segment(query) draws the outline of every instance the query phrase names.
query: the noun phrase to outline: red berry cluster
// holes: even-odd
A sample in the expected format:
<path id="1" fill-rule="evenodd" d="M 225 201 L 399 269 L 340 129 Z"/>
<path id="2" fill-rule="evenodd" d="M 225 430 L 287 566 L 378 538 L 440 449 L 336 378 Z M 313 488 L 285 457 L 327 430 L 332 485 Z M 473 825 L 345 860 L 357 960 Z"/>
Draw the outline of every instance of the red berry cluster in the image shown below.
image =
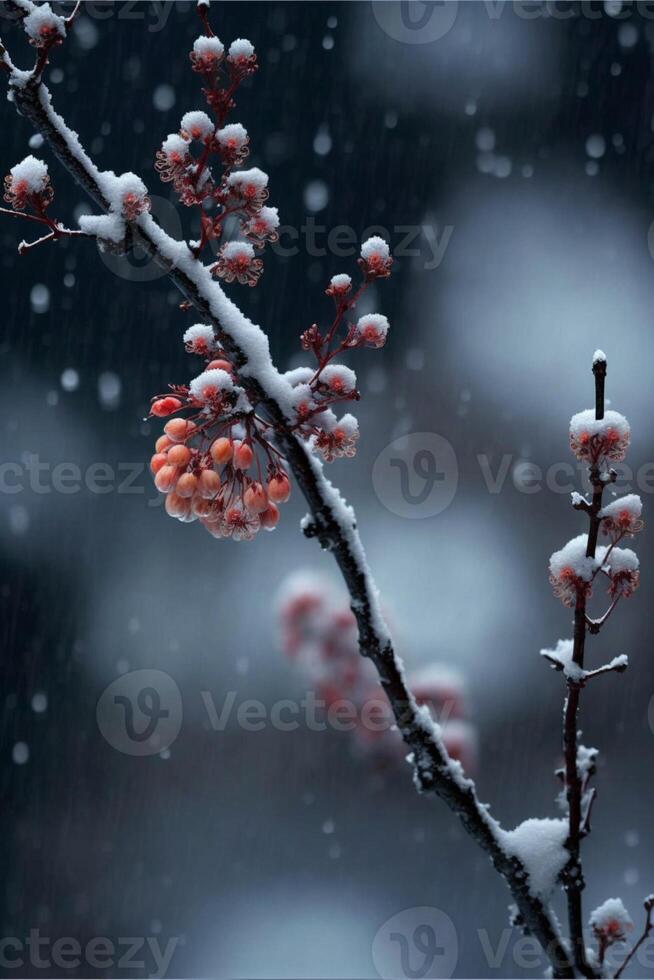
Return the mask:
<path id="1" fill-rule="evenodd" d="M 210 268 L 216 278 L 255 286 L 262 272 L 264 263 L 258 256 L 268 242 L 277 241 L 279 220 L 277 210 L 266 206 L 268 176 L 257 168 L 235 171 L 249 155 L 249 139 L 245 128 L 239 123 L 225 124 L 226 117 L 235 104 L 233 97 L 241 81 L 257 69 L 257 60 L 251 43 L 245 39 L 234 40 L 226 55 L 222 42 L 211 31 L 207 18 L 203 16 L 205 34 L 196 39 L 190 54 L 192 69 L 201 75 L 204 83 L 203 92 L 210 115 L 201 109 L 189 112 L 182 117 L 179 131 L 168 136 L 157 153 L 155 166 L 163 181 L 170 182 L 184 206 L 199 208 L 200 239 L 191 245 L 197 257 L 209 242 L 219 246 L 218 259 Z M 230 215 L 238 222 L 239 239 L 224 241 L 225 221 Z"/>
<path id="2" fill-rule="evenodd" d="M 170 393 L 153 399 L 151 415 L 169 419 L 151 462 L 157 488 L 167 494 L 166 511 L 184 521 L 199 519 L 214 536 L 250 540 L 260 528 L 273 529 L 279 518 L 277 505 L 288 499 L 290 488 L 283 455 L 274 444 L 274 430 L 238 385 L 234 368 L 215 340 L 211 326 L 197 323 L 184 334 L 187 350 L 205 359 L 205 370 L 187 386 L 171 386 Z M 158 152 L 156 166 L 162 180 L 170 182 L 184 205 L 197 207 L 202 237 L 191 245 L 196 258 L 211 241 L 219 243 L 218 259 L 209 267 L 214 277 L 255 286 L 264 266 L 259 254 L 267 242 L 278 240 L 278 211 L 266 205 L 268 176 L 257 168 L 237 170 L 249 153 L 249 135 L 239 123 L 225 124 L 239 83 L 258 68 L 252 43 L 242 38 L 234 41 L 227 52 L 210 28 L 205 8 L 198 8 L 205 33 L 194 42 L 190 57 L 193 70 L 203 77 L 203 92 L 209 113 L 199 109 L 184 114 L 178 132 L 169 135 Z M 360 260 L 361 282 L 354 293 L 349 275 L 334 275 L 326 291 L 336 306 L 331 326 L 322 333 L 315 324 L 301 336 L 303 349 L 314 353 L 318 365 L 286 372 L 288 396 L 282 406 L 290 428 L 327 461 L 355 454 L 359 423 L 349 413 L 337 419 L 332 406 L 359 398 L 354 371 L 334 360 L 339 355 L 360 347 L 382 348 L 390 325 L 384 315 L 370 313 L 351 323 L 346 319 L 370 284 L 390 274 L 392 262 L 387 243 L 376 236 L 363 243 Z M 227 216 L 237 219 L 238 237 L 222 242 Z M 121 196 L 123 214 L 131 204 Z M 212 168 L 217 163 L 221 169 L 219 177 Z"/>
<path id="3" fill-rule="evenodd" d="M 171 394 L 153 399 L 151 415 L 161 418 L 168 417 L 163 434 L 157 441 L 150 464 L 157 489 L 166 495 L 166 512 L 184 522 L 199 520 L 214 537 L 250 541 L 260 529 L 273 530 L 279 519 L 278 505 L 290 499 L 290 483 L 280 455 L 266 437 L 267 423 L 255 415 L 242 389 L 235 382 L 232 366 L 215 344 L 211 327 L 199 323 L 186 331 L 186 350 L 205 359 L 205 370 L 187 386 L 173 386 Z M 264 452 L 265 464 L 260 463 L 257 449 Z"/>

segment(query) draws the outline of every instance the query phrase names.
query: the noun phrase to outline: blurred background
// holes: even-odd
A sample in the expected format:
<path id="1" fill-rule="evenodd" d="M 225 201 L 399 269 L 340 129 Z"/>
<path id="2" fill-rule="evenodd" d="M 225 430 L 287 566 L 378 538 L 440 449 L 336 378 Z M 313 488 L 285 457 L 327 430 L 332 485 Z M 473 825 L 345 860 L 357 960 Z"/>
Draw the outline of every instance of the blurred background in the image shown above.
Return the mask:
<path id="1" fill-rule="evenodd" d="M 461 670 L 478 739 L 478 792 L 508 829 L 529 816 L 555 816 L 563 685 L 538 654 L 570 634 L 570 613 L 553 597 L 547 579 L 548 555 L 585 528 L 568 499 L 582 476 L 566 447 L 568 417 L 593 403 L 591 356 L 598 346 L 608 353 L 608 398 L 633 424 L 632 448 L 618 486 L 642 494 L 646 521 L 654 489 L 652 389 L 654 282 L 652 193 L 654 10 L 641 3 L 228 2 L 212 4 L 213 27 L 224 42 L 247 35 L 257 47 L 261 71 L 242 89 L 234 115 L 250 132 L 253 163 L 269 172 L 271 197 L 286 228 L 257 289 L 229 286 L 229 294 L 266 330 L 279 367 L 302 364 L 298 334 L 331 314 L 324 288 L 332 274 L 355 271 L 354 241 L 384 229 L 397 256 L 394 275 L 376 288 L 366 309 L 384 311 L 392 323 L 388 346 L 352 357 L 362 390 L 359 455 L 332 464 L 329 473 L 352 502 L 401 655 L 410 670 L 436 662 Z M 196 373 L 180 337 L 191 321 L 165 278 L 136 255 L 119 261 L 67 241 L 17 257 L 16 243 L 32 229 L 8 218 L 1 223 L 0 417 L 3 475 L 0 499 L 2 638 L 1 788 L 4 814 L 0 936 L 90 939 L 141 937 L 141 950 L 126 963 L 35 966 L 26 953 L 3 947 L 2 976 L 146 976 L 157 972 L 151 946 L 169 950 L 168 976 L 325 977 L 398 976 L 390 946 L 373 942 L 390 917 L 423 907 L 439 910 L 454 927 L 457 951 L 426 976 L 540 976 L 542 961 L 516 962 L 515 933 L 503 947 L 509 894 L 443 804 L 416 796 L 407 764 L 379 766 L 347 732 L 244 730 L 233 713 L 217 732 L 206 704 L 257 699 L 265 706 L 306 695 L 308 678 L 281 653 L 275 601 L 280 583 L 299 568 L 336 577 L 330 559 L 298 532 L 304 509 L 296 491 L 276 532 L 247 545 L 215 541 L 200 528 L 166 519 L 146 468 L 159 427 L 144 421 L 152 395 Z M 187 54 L 199 30 L 192 3 L 89 3 L 48 74 L 54 100 L 101 167 L 139 172 L 153 193 L 155 215 L 176 234 L 196 234 L 152 168 L 157 146 L 202 99 Z M 589 646 L 592 665 L 627 652 L 630 671 L 596 681 L 583 697 L 583 739 L 601 749 L 593 833 L 586 846 L 587 910 L 618 894 L 639 923 L 642 897 L 654 890 L 654 854 L 651 843 L 654 666 L 649 626 L 652 542 L 647 530 L 636 544 L 643 567 L 641 588 Z M 142 758 L 119 750 L 100 732 L 95 709 L 106 686 L 139 670 L 166 672 L 184 710 L 172 743 Z M 90 208 L 69 178 L 4 99 L 0 109 L 2 173 L 30 151 L 48 161 L 56 195 L 52 213 L 69 224 Z M 414 451 L 434 438 L 446 474 L 418 514 L 398 492 L 388 449 L 406 455 L 412 497 L 424 488 Z M 15 61 L 27 67 L 32 55 L 6 9 L 0 28 Z M 96 463 L 110 468 L 104 492 L 89 491 L 86 476 Z M 631 976 L 652 975 L 652 952 L 631 970 Z M 349 246 L 329 235 L 345 225 Z"/>

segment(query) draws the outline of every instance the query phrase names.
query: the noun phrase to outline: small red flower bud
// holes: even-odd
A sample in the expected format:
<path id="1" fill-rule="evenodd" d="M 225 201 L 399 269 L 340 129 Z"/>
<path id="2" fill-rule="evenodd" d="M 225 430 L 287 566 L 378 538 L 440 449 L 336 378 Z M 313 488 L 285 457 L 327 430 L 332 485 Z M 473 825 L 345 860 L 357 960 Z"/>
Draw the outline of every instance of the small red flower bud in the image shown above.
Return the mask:
<path id="1" fill-rule="evenodd" d="M 201 36 L 195 40 L 192 51 L 190 54 L 193 70 L 200 72 L 213 72 L 219 67 L 224 55 L 224 47 L 218 38 Z"/>
<path id="2" fill-rule="evenodd" d="M 156 453 L 158 454 L 163 453 L 173 444 L 167 435 L 161 435 L 157 440 L 155 444 Z"/>
<path id="3" fill-rule="evenodd" d="M 174 488 L 178 478 L 178 472 L 176 467 L 167 464 L 160 469 L 156 474 L 155 479 L 155 485 L 158 490 L 163 493 L 169 493 Z"/>
<path id="4" fill-rule="evenodd" d="M 124 218 L 128 221 L 133 221 L 142 214 L 150 210 L 151 203 L 148 195 L 142 195 L 132 192 L 128 192 L 123 195 L 122 202 L 122 211 Z"/>
<path id="5" fill-rule="evenodd" d="M 153 455 L 150 462 L 150 468 L 153 474 L 158 473 L 161 468 L 167 464 L 168 460 L 167 455 L 163 453 L 158 453 Z"/>
<path id="6" fill-rule="evenodd" d="M 257 514 L 263 513 L 268 507 L 268 498 L 263 488 L 260 483 L 255 482 L 245 491 L 244 498 L 244 503 L 246 508 L 250 513 Z"/>
<path id="7" fill-rule="evenodd" d="M 191 498 L 196 492 L 198 485 L 197 477 L 191 473 L 184 473 L 177 481 L 176 491 L 179 496 L 185 498 Z"/>
<path id="8" fill-rule="evenodd" d="M 254 454 L 250 446 L 246 443 L 242 442 L 234 443 L 234 465 L 237 469 L 246 470 L 252 465 L 254 458 Z"/>
<path id="9" fill-rule="evenodd" d="M 279 510 L 275 504 L 271 502 L 266 510 L 260 514 L 261 526 L 266 530 L 273 530 L 279 521 L 280 515 Z"/>
<path id="10" fill-rule="evenodd" d="M 287 502 L 290 496 L 291 490 L 290 482 L 285 474 L 280 473 L 274 475 L 268 483 L 267 489 L 270 500 L 277 504 Z"/>
<path id="11" fill-rule="evenodd" d="M 198 478 L 198 492 L 201 497 L 207 500 L 214 499 L 220 491 L 221 487 L 221 481 L 219 475 L 213 470 L 203 469 Z"/>
<path id="12" fill-rule="evenodd" d="M 382 278 L 390 275 L 393 260 L 390 254 L 388 245 L 380 236 L 373 236 L 363 243 L 361 250 L 361 256 L 360 263 L 366 276 L 370 278 Z"/>
<path id="13" fill-rule="evenodd" d="M 184 444 L 178 444 L 171 447 L 167 454 L 167 461 L 172 465 L 179 467 L 186 467 L 191 459 L 191 452 Z"/>
<path id="14" fill-rule="evenodd" d="M 217 465 L 221 466 L 230 462 L 233 456 L 234 449 L 233 444 L 229 439 L 222 437 L 214 441 L 211 447 L 210 451 L 212 458 Z"/>
<path id="15" fill-rule="evenodd" d="M 169 437 L 172 442 L 179 443 L 185 441 L 195 430 L 195 424 L 181 418 L 175 418 L 166 423 L 164 430 L 165 434 Z"/>
<path id="16" fill-rule="evenodd" d="M 165 509 L 169 516 L 182 520 L 189 516 L 191 509 L 191 501 L 182 497 L 177 492 L 172 492 L 167 497 L 165 503 Z"/>
<path id="17" fill-rule="evenodd" d="M 240 283 L 255 286 L 263 270 L 263 263 L 261 259 L 256 258 L 253 246 L 247 242 L 232 241 L 222 246 L 219 259 L 211 268 L 212 274 L 215 278 L 221 278 L 230 283 L 236 280 Z"/>
<path id="18" fill-rule="evenodd" d="M 182 404 L 180 400 L 173 397 L 169 396 L 164 398 L 156 400 L 151 407 L 151 414 L 160 417 L 165 417 L 170 415 L 181 408 Z"/>

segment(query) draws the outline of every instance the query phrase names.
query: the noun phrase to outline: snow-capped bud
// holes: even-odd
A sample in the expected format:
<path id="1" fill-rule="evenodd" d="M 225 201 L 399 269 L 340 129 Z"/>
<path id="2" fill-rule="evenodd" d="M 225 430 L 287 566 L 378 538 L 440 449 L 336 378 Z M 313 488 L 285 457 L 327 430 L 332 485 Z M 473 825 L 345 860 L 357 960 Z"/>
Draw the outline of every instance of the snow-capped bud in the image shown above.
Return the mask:
<path id="1" fill-rule="evenodd" d="M 319 379 L 322 386 L 326 386 L 332 394 L 341 397 L 348 397 L 356 393 L 356 376 L 354 371 L 343 365 L 329 365 L 321 371 Z"/>
<path id="2" fill-rule="evenodd" d="M 391 256 L 388 244 L 380 236 L 373 236 L 364 242 L 361 248 L 361 255 L 360 264 L 365 274 L 370 278 L 381 278 L 389 276 L 393 260 Z"/>
<path id="3" fill-rule="evenodd" d="M 247 131 L 240 123 L 231 123 L 216 132 L 216 139 L 223 161 L 231 166 L 238 165 L 247 157 L 248 153 L 249 139 Z"/>
<path id="4" fill-rule="evenodd" d="M 256 247 L 261 247 L 266 241 L 271 242 L 276 242 L 279 237 L 277 230 L 280 223 L 278 208 L 265 206 L 256 212 L 243 227 L 243 232 L 252 238 L 255 238 L 260 244 Z"/>
<path id="5" fill-rule="evenodd" d="M 166 423 L 164 427 L 164 431 L 171 441 L 175 443 L 179 443 L 183 442 L 192 435 L 196 428 L 195 424 L 182 418 L 175 418 Z"/>
<path id="6" fill-rule="evenodd" d="M 191 162 L 191 158 L 187 142 L 178 134 L 170 134 L 163 143 L 161 149 L 157 151 L 156 156 L 155 168 L 158 172 L 163 182 L 180 181 L 185 175 L 187 169 Z"/>
<path id="7" fill-rule="evenodd" d="M 597 465 L 605 460 L 622 461 L 628 448 L 630 439 L 630 426 L 625 417 L 619 413 L 612 411 L 607 411 L 602 419 L 596 419 L 594 410 L 590 409 L 573 415 L 570 424 L 569 438 L 571 450 L 579 460 L 586 460 L 592 465 Z"/>
<path id="8" fill-rule="evenodd" d="M 182 404 L 180 400 L 172 396 L 168 396 L 161 399 L 158 399 L 153 402 L 151 406 L 151 414 L 160 417 L 166 417 L 172 414 L 181 408 Z"/>
<path id="9" fill-rule="evenodd" d="M 238 38 L 232 42 L 229 48 L 227 59 L 234 73 L 241 77 L 253 73 L 257 67 L 257 61 L 254 47 L 249 40 L 242 38 Z"/>
<path id="10" fill-rule="evenodd" d="M 268 182 L 268 175 L 258 168 L 254 167 L 247 170 L 237 171 L 228 176 L 226 183 L 232 197 L 249 209 L 253 212 L 259 210 L 264 204 L 268 196 L 267 186 Z"/>
<path id="11" fill-rule="evenodd" d="M 189 515 L 191 508 L 191 500 L 181 496 L 176 492 L 172 492 L 166 497 L 165 508 L 168 515 L 181 521 Z"/>
<path id="12" fill-rule="evenodd" d="M 207 370 L 190 382 L 189 393 L 196 402 L 202 404 L 215 403 L 233 392 L 234 386 L 231 376 L 226 372 L 219 369 Z"/>
<path id="13" fill-rule="evenodd" d="M 167 454 L 163 453 L 156 453 L 151 457 L 150 464 L 150 468 L 152 473 L 154 474 L 158 473 L 163 466 L 167 465 L 168 461 Z"/>
<path id="14" fill-rule="evenodd" d="M 248 512 L 256 514 L 261 514 L 268 508 L 268 499 L 266 493 L 260 483 L 254 481 L 245 492 L 243 498 L 245 506 Z"/>
<path id="15" fill-rule="evenodd" d="M 592 582 L 596 573 L 601 566 L 601 557 L 605 549 L 598 549 L 595 557 L 588 557 L 586 553 L 588 538 L 587 534 L 582 534 L 569 541 L 562 549 L 552 554 L 549 564 L 550 580 L 556 596 L 567 606 L 574 606 L 578 598 L 583 596 L 588 597 L 591 591 Z"/>
<path id="16" fill-rule="evenodd" d="M 167 454 L 167 461 L 172 465 L 179 467 L 186 467 L 190 461 L 192 456 L 191 451 L 183 444 L 176 444 L 170 448 Z"/>
<path id="17" fill-rule="evenodd" d="M 368 314 L 361 317 L 357 323 L 352 338 L 353 342 L 374 348 L 380 348 L 384 346 L 389 328 L 389 324 L 388 320 L 384 315 L 378 314 Z"/>
<path id="18" fill-rule="evenodd" d="M 134 221 L 142 214 L 150 210 L 151 203 L 147 193 L 147 188 L 141 179 L 135 174 L 130 171 L 119 175 L 104 174 L 103 189 L 109 201 L 110 209 L 113 214 L 119 215 L 127 221 Z"/>
<path id="19" fill-rule="evenodd" d="M 208 73 L 216 71 L 222 61 L 224 54 L 224 47 L 221 41 L 216 37 L 199 36 L 194 42 L 190 56 L 192 66 L 195 71 Z"/>
<path id="20" fill-rule="evenodd" d="M 172 133 L 164 140 L 161 147 L 161 151 L 172 165 L 179 166 L 188 163 L 190 156 L 188 141 L 182 137 L 179 133 Z"/>
<path id="21" fill-rule="evenodd" d="M 184 138 L 185 136 L 196 141 L 203 141 L 213 136 L 215 127 L 207 113 L 201 110 L 195 110 L 186 113 L 182 118 L 180 126 L 180 135 Z"/>
<path id="22" fill-rule="evenodd" d="M 37 47 L 46 47 L 54 43 L 61 43 L 66 35 L 66 27 L 65 20 L 53 12 L 49 3 L 45 3 L 33 9 L 22 21 L 22 25 L 28 36 L 30 43 Z"/>
<path id="23" fill-rule="evenodd" d="M 291 492 L 291 486 L 288 477 L 283 473 L 277 473 L 268 481 L 267 490 L 269 499 L 276 504 L 288 502 Z"/>
<path id="24" fill-rule="evenodd" d="M 352 281 L 350 276 L 346 274 L 339 274 L 332 277 L 329 285 L 325 292 L 336 300 L 341 299 L 351 291 Z"/>
<path id="25" fill-rule="evenodd" d="M 589 921 L 598 942 L 603 949 L 615 943 L 624 942 L 628 933 L 633 929 L 633 923 L 621 899 L 613 898 L 606 901 L 591 913 Z"/>
<path id="26" fill-rule="evenodd" d="M 167 493 L 171 492 L 177 482 L 178 476 L 178 471 L 176 467 L 167 464 L 157 471 L 155 478 L 155 485 L 158 490 L 163 493 Z"/>
<path id="27" fill-rule="evenodd" d="M 198 494 L 203 498 L 207 500 L 212 500 L 217 496 L 221 488 L 221 483 L 220 476 L 214 470 L 204 469 L 200 473 L 198 479 Z"/>
<path id="28" fill-rule="evenodd" d="M 224 436 L 215 440 L 212 444 L 210 450 L 211 457 L 216 465 L 221 466 L 225 465 L 233 459 L 234 447 L 232 441 Z"/>
<path id="29" fill-rule="evenodd" d="M 155 444 L 156 454 L 162 454 L 173 444 L 170 439 L 167 435 L 161 435 L 157 440 Z"/>
<path id="30" fill-rule="evenodd" d="M 619 596 L 629 598 L 638 587 L 639 583 L 639 559 L 633 550 L 613 547 L 607 555 L 607 564 L 605 568 L 610 578 L 610 587 L 609 591 L 612 598 Z"/>
<path id="31" fill-rule="evenodd" d="M 188 328 L 183 335 L 183 339 L 185 346 L 187 352 L 204 356 L 207 356 L 216 346 L 213 328 L 210 325 L 198 323 Z"/>
<path id="32" fill-rule="evenodd" d="M 321 430 L 316 438 L 315 448 L 322 456 L 326 462 L 332 462 L 335 458 L 352 457 L 356 455 L 356 443 L 359 437 L 359 430 L 358 423 L 355 417 L 348 413 L 338 420 L 332 414 L 322 413 L 320 417 Z"/>
<path id="33" fill-rule="evenodd" d="M 249 444 L 238 441 L 234 443 L 234 455 L 233 459 L 235 468 L 241 470 L 247 470 L 252 464 L 254 460 L 254 454 Z"/>
<path id="34" fill-rule="evenodd" d="M 133 221 L 142 214 L 150 210 L 150 201 L 148 197 L 141 197 L 132 192 L 128 192 L 123 196 L 122 205 L 122 214 L 127 221 Z"/>
<path id="35" fill-rule="evenodd" d="M 29 155 L 19 163 L 12 167 L 4 182 L 5 191 L 4 200 L 17 210 L 23 210 L 29 206 L 36 207 L 47 207 L 53 197 L 53 193 L 49 178 L 47 164 L 31 155 Z"/>
<path id="36" fill-rule="evenodd" d="M 612 502 L 604 507 L 599 514 L 601 521 L 601 530 L 614 541 L 627 534 L 632 536 L 643 528 L 643 521 L 641 520 L 642 506 L 641 498 L 635 494 L 629 494 Z"/>
<path id="37" fill-rule="evenodd" d="M 198 481 L 196 476 L 192 473 L 184 473 L 178 478 L 176 486 L 176 491 L 179 496 L 185 498 L 191 498 L 195 493 L 198 487 Z"/>
<path id="38" fill-rule="evenodd" d="M 256 258 L 253 246 L 250 243 L 235 241 L 226 243 L 221 249 L 219 261 L 211 269 L 213 276 L 223 279 L 227 282 L 232 282 L 236 279 L 240 283 L 255 286 L 263 268 L 262 260 Z"/>
<path id="39" fill-rule="evenodd" d="M 260 514 L 261 527 L 268 531 L 274 530 L 274 529 L 279 521 L 280 515 L 279 509 L 277 507 L 274 503 L 270 502 L 266 510 Z"/>
<path id="40" fill-rule="evenodd" d="M 294 386 L 292 393 L 289 400 L 291 406 L 294 410 L 297 416 L 298 420 L 302 421 L 307 418 L 316 408 L 316 406 L 313 395 L 313 391 L 309 384 L 301 383 Z"/>

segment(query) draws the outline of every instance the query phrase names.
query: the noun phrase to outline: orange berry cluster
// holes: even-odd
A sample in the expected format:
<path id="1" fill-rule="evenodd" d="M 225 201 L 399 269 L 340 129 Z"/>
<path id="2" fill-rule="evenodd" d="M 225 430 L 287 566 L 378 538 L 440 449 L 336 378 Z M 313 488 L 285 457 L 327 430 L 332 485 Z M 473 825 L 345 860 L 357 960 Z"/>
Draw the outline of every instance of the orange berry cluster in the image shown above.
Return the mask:
<path id="1" fill-rule="evenodd" d="M 168 515 L 186 523 L 198 520 L 215 538 L 232 538 L 236 540 L 251 540 L 260 529 L 273 530 L 280 517 L 278 506 L 289 499 L 291 488 L 287 474 L 279 464 L 270 463 L 266 480 L 254 479 L 249 472 L 257 461 L 250 441 L 223 436 L 213 439 L 208 445 L 201 426 L 192 421 L 177 417 L 169 420 L 164 427 L 164 434 L 158 438 L 150 464 L 156 488 L 166 495 L 165 508 Z M 199 439 L 200 445 L 192 445 Z"/>

